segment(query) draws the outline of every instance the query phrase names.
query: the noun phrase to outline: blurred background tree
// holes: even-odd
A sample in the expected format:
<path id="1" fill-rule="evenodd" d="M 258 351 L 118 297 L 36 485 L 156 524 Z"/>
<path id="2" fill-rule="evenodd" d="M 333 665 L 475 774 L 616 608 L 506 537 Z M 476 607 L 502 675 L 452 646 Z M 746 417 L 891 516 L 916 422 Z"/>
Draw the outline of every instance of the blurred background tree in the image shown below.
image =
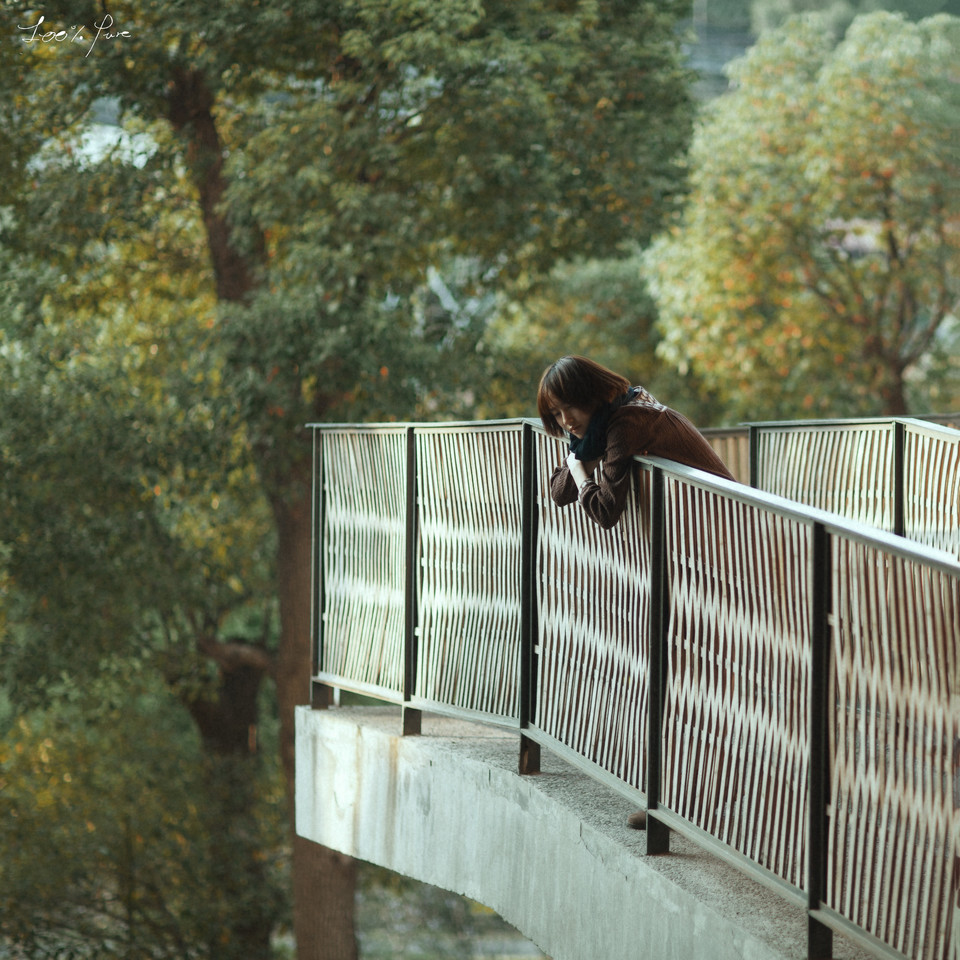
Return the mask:
<path id="1" fill-rule="evenodd" d="M 185 715 L 177 711 L 169 692 L 150 669 L 118 658 L 81 686 L 68 679 L 50 685 L 57 702 L 47 708 L 22 714 L 0 743 L 0 849 L 4 850 L 0 888 L 4 933 L 18 943 L 22 955 L 40 960 L 45 957 L 154 958 L 269 956 L 269 934 L 286 917 L 284 800 L 280 776 L 257 776 L 255 791 L 248 762 L 204 752 Z M 251 857 L 249 833 L 261 838 L 260 857 Z M 243 814 L 223 815 L 229 802 L 243 809 Z M 240 794 L 256 792 L 256 802 L 248 803 Z"/>
<path id="2" fill-rule="evenodd" d="M 831 36 L 838 40 L 858 15 L 882 11 L 897 13 L 912 21 L 918 21 L 942 13 L 960 16 L 960 2 L 956 0 L 750 0 L 750 23 L 755 35 L 779 29 L 793 16 L 810 13 L 817 13 L 823 18 L 821 22 Z"/>
<path id="3" fill-rule="evenodd" d="M 536 415 L 533 389 L 548 362 L 569 352 L 585 354 L 643 384 L 650 392 L 702 424 L 713 423 L 717 413 L 710 389 L 692 372 L 680 373 L 674 364 L 664 362 L 656 353 L 662 338 L 657 322 L 657 307 L 647 289 L 640 252 L 618 259 L 577 260 L 557 267 L 546 282 L 521 301 L 507 302 L 490 320 L 478 346 L 481 358 L 491 369 L 482 392 L 471 399 L 478 416 L 515 415 Z"/>
<path id="4" fill-rule="evenodd" d="M 10 730 L 0 768 L 8 810 L 0 886 L 17 904 L 0 911 L 0 932 L 28 945 L 32 956 L 57 955 L 57 943 L 69 942 L 78 955 L 156 955 L 197 941 L 220 957 L 269 957 L 271 933 L 288 915 L 280 877 L 264 869 L 283 849 L 284 806 L 264 802 L 277 791 L 277 768 L 257 747 L 277 740 L 263 735 L 261 678 L 268 670 L 276 620 L 269 518 L 239 419 L 225 399 L 216 353 L 208 349 L 215 309 L 207 272 L 195 270 L 203 232 L 173 204 L 154 203 L 149 191 L 125 195 L 122 176 L 113 181 L 131 214 L 116 216 L 97 192 L 101 161 L 47 159 L 39 176 L 64 202 L 56 232 L 45 237 L 40 215 L 13 222 L 0 258 L 0 377 L 5 385 L 0 406 L 0 528 L 3 532 L 3 686 Z M 157 823 L 177 822 L 184 789 L 195 809 L 181 829 L 183 862 L 176 878 L 159 863 L 169 855 L 168 840 L 156 829 L 119 833 L 111 826 L 151 817 L 167 802 L 171 808 Z M 116 859 L 136 840 L 137 882 L 125 881 Z M 98 856 L 79 860 L 75 870 L 54 869 L 75 845 Z M 55 746 L 41 767 L 23 765 L 51 738 Z M 161 772 L 174 756 L 182 766 L 175 778 Z M 143 936 L 155 926 L 158 943 L 149 950 Z M 86 804 L 86 821 L 68 812 Z M 42 193 L 31 190 L 28 199 L 42 207 Z"/>
<path id="5" fill-rule="evenodd" d="M 837 47 L 821 20 L 800 17 L 765 37 L 730 69 L 734 88 L 707 108 L 691 152 L 691 194 L 681 219 L 650 251 L 648 261 L 664 336 L 661 357 L 710 381 L 729 415 L 770 418 L 897 414 L 941 408 L 958 400 L 957 308 L 960 285 L 960 148 L 955 134 L 960 122 L 957 65 L 960 61 L 960 19 L 942 15 L 914 24 L 885 12 L 857 18 Z"/>
<path id="6" fill-rule="evenodd" d="M 697 71 L 698 79 L 694 88 L 699 99 L 709 100 L 727 91 L 726 64 L 742 56 L 762 34 L 781 28 L 791 16 L 812 13 L 822 14 L 824 30 L 837 43 L 857 15 L 883 10 L 903 14 L 908 20 L 917 21 L 939 13 L 960 15 L 960 0 L 693 0 L 689 26 L 692 34 L 687 47 L 690 65 Z"/>

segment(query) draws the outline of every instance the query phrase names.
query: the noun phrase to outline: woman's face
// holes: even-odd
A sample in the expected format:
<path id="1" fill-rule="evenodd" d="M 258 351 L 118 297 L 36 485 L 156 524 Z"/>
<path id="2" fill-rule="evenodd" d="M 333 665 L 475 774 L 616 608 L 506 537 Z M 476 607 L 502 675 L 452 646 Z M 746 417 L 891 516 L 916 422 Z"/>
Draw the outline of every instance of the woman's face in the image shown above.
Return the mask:
<path id="1" fill-rule="evenodd" d="M 583 437 L 592 415 L 593 411 L 570 405 L 554 399 L 550 407 L 550 412 L 565 431 L 579 439 Z"/>

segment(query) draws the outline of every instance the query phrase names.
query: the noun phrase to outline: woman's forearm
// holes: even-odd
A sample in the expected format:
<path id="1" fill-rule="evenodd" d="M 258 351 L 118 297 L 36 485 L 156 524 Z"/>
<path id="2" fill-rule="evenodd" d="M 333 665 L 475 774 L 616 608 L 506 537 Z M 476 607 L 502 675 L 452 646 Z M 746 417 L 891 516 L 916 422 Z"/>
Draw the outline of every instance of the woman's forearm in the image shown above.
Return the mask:
<path id="1" fill-rule="evenodd" d="M 581 461 L 577 459 L 573 453 L 568 455 L 566 462 L 571 476 L 576 484 L 578 491 L 582 488 L 583 484 L 590 478 L 590 474 L 587 469 L 586 465 Z"/>

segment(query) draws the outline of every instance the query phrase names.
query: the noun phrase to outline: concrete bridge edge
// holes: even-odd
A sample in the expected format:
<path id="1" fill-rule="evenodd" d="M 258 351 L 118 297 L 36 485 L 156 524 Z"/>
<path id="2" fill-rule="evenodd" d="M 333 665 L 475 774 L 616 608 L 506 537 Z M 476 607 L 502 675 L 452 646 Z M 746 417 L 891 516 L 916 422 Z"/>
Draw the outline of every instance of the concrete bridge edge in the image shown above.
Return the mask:
<path id="1" fill-rule="evenodd" d="M 798 960 L 806 957 L 806 922 L 803 911 L 676 835 L 669 855 L 646 856 L 644 833 L 626 828 L 629 802 L 545 751 L 541 775 L 522 777 L 517 773 L 518 735 L 507 730 L 425 715 L 422 737 L 403 737 L 398 707 L 337 708 L 318 711 L 298 708 L 296 732 L 296 827 L 298 834 L 330 848 L 487 904 L 555 960 Z M 863 960 L 864 954 L 838 938 L 834 955 L 842 960 Z"/>

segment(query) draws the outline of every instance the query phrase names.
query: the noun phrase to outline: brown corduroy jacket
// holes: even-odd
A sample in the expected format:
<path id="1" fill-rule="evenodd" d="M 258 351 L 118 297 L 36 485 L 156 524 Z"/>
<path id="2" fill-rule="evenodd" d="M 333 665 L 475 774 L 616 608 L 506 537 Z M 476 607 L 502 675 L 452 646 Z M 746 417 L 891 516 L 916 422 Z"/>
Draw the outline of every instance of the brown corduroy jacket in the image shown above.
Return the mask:
<path id="1" fill-rule="evenodd" d="M 733 480 L 732 475 L 704 437 L 684 415 L 658 402 L 642 389 L 639 395 L 613 412 L 607 428 L 605 452 L 601 459 L 601 464 L 579 492 L 565 462 L 554 471 L 551 478 L 551 496 L 556 504 L 563 506 L 578 500 L 589 517 L 603 528 L 613 527 L 623 514 L 629 489 L 634 455 L 649 455 L 671 460 Z"/>

